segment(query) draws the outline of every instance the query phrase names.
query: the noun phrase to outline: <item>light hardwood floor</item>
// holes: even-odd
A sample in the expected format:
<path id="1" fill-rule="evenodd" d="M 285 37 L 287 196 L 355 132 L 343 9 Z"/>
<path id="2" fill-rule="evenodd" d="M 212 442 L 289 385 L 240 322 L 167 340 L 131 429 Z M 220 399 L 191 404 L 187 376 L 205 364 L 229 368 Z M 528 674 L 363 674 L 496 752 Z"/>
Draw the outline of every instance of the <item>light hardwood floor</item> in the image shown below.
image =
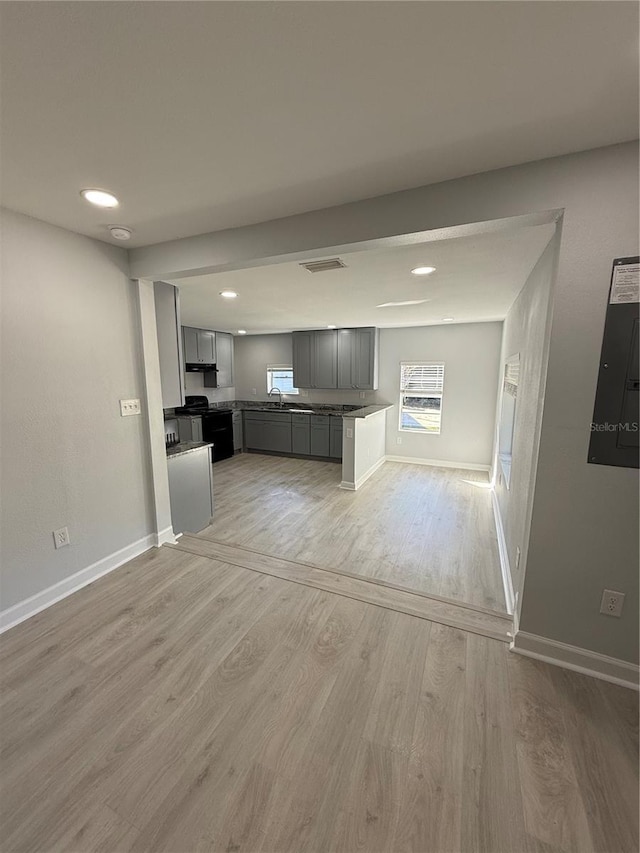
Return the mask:
<path id="1" fill-rule="evenodd" d="M 638 702 L 634 692 L 512 655 L 504 643 L 251 570 L 165 547 L 154 549 L 0 637 L 2 829 L 2 853 L 65 851 L 147 851 L 253 853 L 375 853 L 453 853 L 625 853 L 638 850 L 637 795 Z"/>
<path id="2" fill-rule="evenodd" d="M 217 541 L 242 545 L 266 554 L 386 581 L 407 588 L 506 613 L 487 473 L 388 462 L 355 493 L 340 489 L 341 468 L 338 464 L 246 453 L 214 465 L 214 487 L 216 499 L 214 523 L 199 534 Z"/>

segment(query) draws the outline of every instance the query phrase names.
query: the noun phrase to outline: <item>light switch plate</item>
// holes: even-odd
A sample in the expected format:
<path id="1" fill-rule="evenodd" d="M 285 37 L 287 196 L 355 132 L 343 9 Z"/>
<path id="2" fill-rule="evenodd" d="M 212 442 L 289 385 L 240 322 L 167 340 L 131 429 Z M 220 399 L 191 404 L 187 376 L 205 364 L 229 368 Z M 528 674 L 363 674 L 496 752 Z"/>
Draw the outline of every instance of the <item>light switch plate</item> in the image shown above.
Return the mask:
<path id="1" fill-rule="evenodd" d="M 137 415 L 141 414 L 140 399 L 127 399 L 125 400 L 120 400 L 121 417 Z"/>

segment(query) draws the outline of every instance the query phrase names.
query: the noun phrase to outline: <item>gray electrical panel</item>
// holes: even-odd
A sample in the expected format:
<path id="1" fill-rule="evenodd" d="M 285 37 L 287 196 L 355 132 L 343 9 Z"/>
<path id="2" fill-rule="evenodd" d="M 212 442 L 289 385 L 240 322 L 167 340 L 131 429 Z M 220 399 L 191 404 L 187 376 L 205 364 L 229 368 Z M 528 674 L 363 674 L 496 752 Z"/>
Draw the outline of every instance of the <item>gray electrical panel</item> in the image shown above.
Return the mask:
<path id="1" fill-rule="evenodd" d="M 602 347 L 588 456 L 589 463 L 632 468 L 639 468 L 639 454 L 640 338 L 639 291 L 640 257 L 615 259 L 613 265 Z"/>

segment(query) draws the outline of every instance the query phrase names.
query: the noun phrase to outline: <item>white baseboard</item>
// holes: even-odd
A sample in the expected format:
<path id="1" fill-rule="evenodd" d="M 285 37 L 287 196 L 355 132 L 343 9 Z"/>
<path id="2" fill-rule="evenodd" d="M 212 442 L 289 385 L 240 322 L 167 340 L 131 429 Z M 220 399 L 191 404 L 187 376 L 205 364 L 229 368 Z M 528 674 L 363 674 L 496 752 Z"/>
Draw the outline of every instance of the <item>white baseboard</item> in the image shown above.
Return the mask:
<path id="1" fill-rule="evenodd" d="M 506 607 L 509 614 L 514 614 L 515 601 L 509 560 L 505 536 L 496 493 L 492 487 L 491 494 L 493 512 L 496 530 L 500 563 Z"/>
<path id="2" fill-rule="evenodd" d="M 137 556 L 153 547 L 166 531 L 162 531 L 161 534 L 150 534 L 123 548 L 26 599 L 0 612 L 0 634 L 68 596 Z M 170 527 L 171 531 L 173 542 L 173 532 Z"/>
<path id="3" fill-rule="evenodd" d="M 411 464 L 423 465 L 433 467 L 455 468 L 463 470 L 473 470 L 490 472 L 492 466 L 476 463 L 462 462 L 442 460 L 426 459 L 415 457 L 409 457 L 393 455 L 387 455 L 386 460 L 392 462 L 401 462 Z"/>
<path id="4" fill-rule="evenodd" d="M 581 673 L 635 690 L 639 690 L 640 669 L 637 665 L 591 651 L 521 631 L 517 631 L 510 646 L 512 652 Z"/>
<path id="5" fill-rule="evenodd" d="M 156 534 L 153 534 L 153 544 L 157 547 L 161 547 L 164 543 L 175 544 L 176 538 L 172 526 L 170 526 Z"/>
<path id="6" fill-rule="evenodd" d="M 383 456 L 355 482 L 347 481 L 343 480 L 340 484 L 340 488 L 348 490 L 357 490 L 385 463 L 388 457 Z"/>

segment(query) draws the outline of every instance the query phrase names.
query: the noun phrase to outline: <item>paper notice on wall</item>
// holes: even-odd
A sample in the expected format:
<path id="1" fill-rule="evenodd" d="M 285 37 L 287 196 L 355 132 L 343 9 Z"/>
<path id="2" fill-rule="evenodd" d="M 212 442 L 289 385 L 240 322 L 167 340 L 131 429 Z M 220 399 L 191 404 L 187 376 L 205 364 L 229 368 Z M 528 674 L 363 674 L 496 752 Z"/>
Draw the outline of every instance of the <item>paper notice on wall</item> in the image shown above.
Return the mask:
<path id="1" fill-rule="evenodd" d="M 614 265 L 612 283 L 610 297 L 610 304 L 614 304 L 635 303 L 640 302 L 640 264 L 637 263 Z"/>

